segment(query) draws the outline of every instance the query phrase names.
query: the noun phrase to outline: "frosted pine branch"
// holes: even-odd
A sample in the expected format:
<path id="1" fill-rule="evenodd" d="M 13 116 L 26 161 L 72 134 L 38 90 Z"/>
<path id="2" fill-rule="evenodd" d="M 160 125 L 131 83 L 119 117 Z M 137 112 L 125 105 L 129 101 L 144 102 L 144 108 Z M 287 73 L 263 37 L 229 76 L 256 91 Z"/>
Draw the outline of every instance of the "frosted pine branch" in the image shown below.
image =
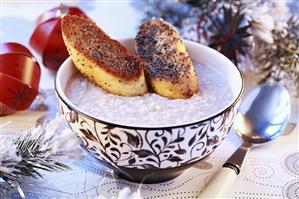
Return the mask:
<path id="1" fill-rule="evenodd" d="M 1 183 L 2 187 L 0 188 L 9 189 L 14 188 L 16 184 L 20 182 L 20 177 L 28 176 L 36 178 L 41 177 L 40 170 L 51 171 L 66 170 L 71 168 L 57 160 L 61 160 L 72 159 L 81 157 L 81 153 L 78 144 L 79 141 L 74 133 L 69 128 L 65 128 L 65 123 L 62 116 L 57 116 L 54 120 L 49 123 L 24 131 L 15 135 L 5 134 L 5 132 L 1 132 L 0 137 L 0 177 L 5 183 Z"/>

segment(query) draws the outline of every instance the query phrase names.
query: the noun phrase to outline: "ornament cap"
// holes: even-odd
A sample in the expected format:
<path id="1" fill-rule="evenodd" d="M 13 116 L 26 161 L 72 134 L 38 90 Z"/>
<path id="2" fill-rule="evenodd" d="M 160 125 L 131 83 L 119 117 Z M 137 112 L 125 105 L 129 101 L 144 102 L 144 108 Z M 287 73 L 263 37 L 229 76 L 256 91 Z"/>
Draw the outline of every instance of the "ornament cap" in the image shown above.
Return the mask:
<path id="1" fill-rule="evenodd" d="M 29 44 L 31 48 L 44 65 L 46 67 L 54 70 L 58 69 L 58 68 L 69 55 L 66 48 L 62 37 L 61 28 L 61 20 L 64 16 L 68 14 L 81 16 L 83 17 L 87 17 L 82 10 L 76 7 L 68 7 L 63 4 L 59 4 L 61 5 L 53 8 L 39 16 L 36 21 L 36 27 L 30 38 Z"/>

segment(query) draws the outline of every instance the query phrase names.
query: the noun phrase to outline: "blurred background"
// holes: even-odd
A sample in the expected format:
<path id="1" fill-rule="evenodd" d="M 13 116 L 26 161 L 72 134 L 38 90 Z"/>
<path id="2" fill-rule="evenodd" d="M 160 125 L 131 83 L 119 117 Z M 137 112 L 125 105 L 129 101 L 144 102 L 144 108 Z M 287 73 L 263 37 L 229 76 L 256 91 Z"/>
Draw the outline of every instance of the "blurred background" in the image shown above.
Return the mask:
<path id="1" fill-rule="evenodd" d="M 163 19 L 175 25 L 183 38 L 199 42 L 216 49 L 228 57 L 243 71 L 253 74 L 250 78 L 254 78 L 256 83 L 268 81 L 277 81 L 287 86 L 293 96 L 298 96 L 299 90 L 299 46 L 298 42 L 299 32 L 298 18 L 299 8 L 299 1 L 295 0 L 277 1 L 270 1 L 258 0 L 254 1 L 242 0 L 235 1 L 219 0 L 127 0 L 112 0 L 56 1 L 25 1 L 1 0 L 1 42 L 18 42 L 28 47 L 29 38 L 36 26 L 36 19 L 42 14 L 62 4 L 79 8 L 113 38 L 135 37 L 139 25 L 143 22 L 154 17 Z M 42 66 L 42 71 L 41 85 L 46 86 L 43 82 L 48 82 L 55 71 L 46 69 Z"/>
<path id="2" fill-rule="evenodd" d="M 115 38 L 134 36 L 136 29 L 142 18 L 142 12 L 139 11 L 132 6 L 134 3 L 138 3 L 138 1 L 114 1 L 116 0 L 109 1 L 99 0 L 95 1 L 91 0 L 77 1 L 42 1 L 26 1 L 28 0 L 22 1 L 9 1 L 1 0 L 1 26 L 2 24 L 1 34 L 2 42 L 15 41 L 19 42 L 25 45 L 28 45 L 28 41 L 34 29 L 36 19 L 40 15 L 54 7 L 58 6 L 62 3 L 69 6 L 75 6 L 81 9 L 110 35 Z"/>

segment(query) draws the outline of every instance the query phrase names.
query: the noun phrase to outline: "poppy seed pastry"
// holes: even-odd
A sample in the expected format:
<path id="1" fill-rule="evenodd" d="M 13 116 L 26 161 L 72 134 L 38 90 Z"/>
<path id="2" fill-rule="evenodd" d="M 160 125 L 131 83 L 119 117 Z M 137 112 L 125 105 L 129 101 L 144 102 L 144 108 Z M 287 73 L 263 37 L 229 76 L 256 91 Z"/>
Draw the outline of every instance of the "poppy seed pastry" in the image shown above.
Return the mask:
<path id="1" fill-rule="evenodd" d="M 166 97 L 173 99 L 181 98 L 182 99 L 189 98 L 198 91 L 198 83 L 196 74 L 192 62 L 178 33 L 172 25 L 160 19 L 155 19 L 147 22 L 142 25 L 139 30 L 136 37 L 136 50 L 139 55 L 149 63 L 145 67 L 146 75 L 153 90 L 160 95 Z"/>
<path id="2" fill-rule="evenodd" d="M 125 47 L 117 41 L 112 39 L 93 22 L 89 19 L 73 15 L 67 15 L 62 20 L 62 28 L 63 38 L 69 53 L 76 67 L 83 76 L 84 76 L 90 81 L 94 83 L 110 93 L 123 96 L 132 96 L 143 95 L 148 91 L 145 79 L 144 72 L 145 65 L 148 64 L 142 59 L 135 55 L 131 55 Z"/>

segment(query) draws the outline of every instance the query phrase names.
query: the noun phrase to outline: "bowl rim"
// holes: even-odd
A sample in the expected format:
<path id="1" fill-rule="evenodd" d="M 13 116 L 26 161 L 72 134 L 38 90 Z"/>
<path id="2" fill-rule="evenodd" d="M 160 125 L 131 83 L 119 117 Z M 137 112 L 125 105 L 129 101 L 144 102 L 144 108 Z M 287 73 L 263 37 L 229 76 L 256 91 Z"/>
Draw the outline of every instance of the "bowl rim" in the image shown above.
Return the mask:
<path id="1" fill-rule="evenodd" d="M 199 43 L 188 40 L 183 40 L 185 44 L 186 43 L 191 43 L 197 45 L 199 45 L 209 50 L 214 51 L 213 53 L 215 53 L 223 57 L 233 64 L 235 66 L 238 73 L 236 73 L 240 76 L 241 82 L 241 87 L 240 92 L 239 92 L 237 97 L 221 111 L 204 118 L 204 119 L 193 122 L 187 123 L 184 124 L 163 126 L 164 125 L 158 126 L 146 126 L 142 125 L 140 126 L 128 125 L 110 122 L 97 118 L 82 111 L 74 105 L 72 104 L 68 98 L 66 98 L 65 94 L 61 94 L 60 91 L 64 93 L 62 87 L 61 89 L 61 85 L 58 85 L 58 77 L 61 70 L 60 66 L 56 74 L 54 82 L 54 86 L 56 93 L 59 98 L 68 108 L 85 117 L 93 121 L 107 125 L 116 127 L 121 128 L 131 129 L 146 130 L 159 130 L 164 129 L 183 128 L 183 127 L 195 125 L 199 123 L 205 122 L 221 115 L 236 105 L 240 100 L 244 91 L 244 80 L 242 75 L 241 72 L 238 67 L 234 64 L 225 56 L 219 52 L 209 47 Z M 62 64 L 61 66 L 64 65 L 71 60 L 71 59 L 70 55 Z M 133 39 L 131 38 L 121 38 L 123 39 L 118 39 L 118 41 L 125 41 Z"/>

